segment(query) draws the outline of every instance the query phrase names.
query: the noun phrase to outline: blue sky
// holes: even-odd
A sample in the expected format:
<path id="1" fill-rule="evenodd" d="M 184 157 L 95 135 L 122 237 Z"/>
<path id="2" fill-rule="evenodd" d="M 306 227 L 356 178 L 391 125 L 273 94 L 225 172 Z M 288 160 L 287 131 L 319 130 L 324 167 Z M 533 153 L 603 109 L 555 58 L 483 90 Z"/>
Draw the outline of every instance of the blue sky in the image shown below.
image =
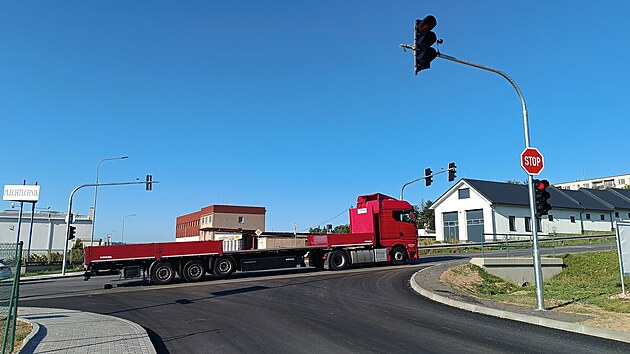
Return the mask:
<path id="1" fill-rule="evenodd" d="M 511 76 L 522 89 L 529 111 L 531 143 L 544 154 L 546 166 L 541 176 L 553 183 L 629 173 L 627 133 L 630 36 L 627 27 L 628 1 L 310 1 L 180 1 L 83 1 L 0 2 L 0 129 L 1 133 L 0 184 L 41 184 L 40 207 L 65 211 L 72 188 L 95 181 L 97 163 L 103 158 L 129 155 L 127 160 L 103 162 L 99 175 L 101 183 L 131 181 L 151 173 L 160 183 L 149 193 L 141 186 L 99 188 L 96 237 L 111 233 L 119 239 L 124 215 L 139 214 L 125 221 L 125 242 L 173 241 L 176 216 L 213 204 L 253 205 L 267 207 L 267 231 L 291 231 L 295 222 L 299 231 L 323 223 L 355 203 L 357 195 L 378 192 L 398 196 L 403 183 L 422 176 L 425 167 L 438 171 L 455 160 L 459 177 L 500 181 L 526 179 L 518 158 L 525 145 L 520 104 L 512 87 L 500 76 L 436 58 L 430 69 L 413 76 L 413 56 L 398 45 L 413 42 L 413 20 L 432 14 L 439 20 L 434 32 L 445 41 L 439 48 L 443 53 L 499 69 Z M 430 188 L 420 182 L 405 188 L 405 197 L 413 204 L 438 197 L 450 186 L 445 175 L 436 176 Z M 74 210 L 85 215 L 93 202 L 93 189 L 83 188 L 74 197 Z M 347 223 L 346 213 L 331 223 Z M 10 209 L 10 203 L 2 201 L 0 209 Z"/>

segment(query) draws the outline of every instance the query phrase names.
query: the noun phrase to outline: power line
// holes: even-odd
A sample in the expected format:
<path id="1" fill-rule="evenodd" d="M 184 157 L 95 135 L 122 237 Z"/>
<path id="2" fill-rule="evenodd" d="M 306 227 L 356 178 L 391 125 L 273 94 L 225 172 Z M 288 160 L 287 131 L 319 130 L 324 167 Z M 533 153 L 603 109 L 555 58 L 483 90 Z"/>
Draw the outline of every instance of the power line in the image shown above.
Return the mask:
<path id="1" fill-rule="evenodd" d="M 333 217 L 325 221 L 315 225 L 309 228 L 301 230 L 300 232 L 308 231 L 310 229 L 320 225 L 325 224 L 335 219 L 341 215 L 345 212 L 347 212 L 347 208 L 340 212 L 340 213 Z"/>

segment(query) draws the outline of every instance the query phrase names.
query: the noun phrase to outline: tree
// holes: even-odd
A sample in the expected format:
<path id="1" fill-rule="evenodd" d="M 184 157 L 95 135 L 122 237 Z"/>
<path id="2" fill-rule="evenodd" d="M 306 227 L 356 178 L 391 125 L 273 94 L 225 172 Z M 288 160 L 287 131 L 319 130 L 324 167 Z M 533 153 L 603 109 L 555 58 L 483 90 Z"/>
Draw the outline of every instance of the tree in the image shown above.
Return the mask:
<path id="1" fill-rule="evenodd" d="M 346 225 L 337 225 L 332 231 L 332 233 L 339 234 L 350 233 L 350 225 L 348 224 L 344 224 Z"/>
<path id="2" fill-rule="evenodd" d="M 523 185 L 527 185 L 528 183 L 528 181 L 526 180 L 522 181 L 514 180 L 507 180 L 506 183 L 511 184 Z"/>
<path id="3" fill-rule="evenodd" d="M 331 231 L 331 233 L 338 234 L 344 233 L 348 233 L 350 232 L 350 228 L 349 224 L 344 224 L 346 225 L 338 225 L 334 227 Z M 311 234 L 324 234 L 328 233 L 328 231 L 326 227 L 321 227 L 321 228 L 318 226 L 314 228 L 310 227 L 308 233 Z"/>
<path id="4" fill-rule="evenodd" d="M 417 226 L 418 228 L 422 228 L 431 231 L 435 231 L 435 211 L 429 208 L 434 204 L 430 199 L 420 205 L 414 206 L 414 213 L 416 214 Z"/>
<path id="5" fill-rule="evenodd" d="M 327 233 L 327 230 L 325 228 L 321 228 L 318 226 L 314 228 L 313 227 L 309 228 L 308 233 L 311 234 L 322 234 Z"/>
<path id="6" fill-rule="evenodd" d="M 82 261 L 84 261 L 84 248 L 83 244 L 80 239 L 77 238 L 74 244 L 71 249 L 70 254 L 70 258 L 71 262 Z"/>

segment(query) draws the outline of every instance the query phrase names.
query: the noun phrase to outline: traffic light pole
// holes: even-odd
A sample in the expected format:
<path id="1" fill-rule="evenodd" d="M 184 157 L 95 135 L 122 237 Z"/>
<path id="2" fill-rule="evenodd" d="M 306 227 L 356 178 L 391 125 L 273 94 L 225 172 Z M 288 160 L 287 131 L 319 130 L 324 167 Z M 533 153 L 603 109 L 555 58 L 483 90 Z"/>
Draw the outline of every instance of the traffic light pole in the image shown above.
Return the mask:
<path id="1" fill-rule="evenodd" d="M 427 178 L 432 177 L 439 174 L 445 173 L 456 169 L 454 168 L 448 168 L 445 170 L 441 170 L 443 171 L 433 173 L 427 176 L 425 176 L 418 178 L 406 183 L 401 187 L 400 198 L 399 200 L 403 200 L 403 196 L 405 187 L 416 182 L 427 179 Z"/>
<path id="2" fill-rule="evenodd" d="M 72 203 L 75 192 L 82 188 L 87 187 L 114 186 L 139 184 L 160 183 L 157 181 L 135 181 L 133 182 L 104 183 L 85 184 L 77 187 L 70 193 L 66 222 L 67 224 L 66 235 L 64 245 L 63 261 L 62 266 L 62 275 L 65 275 L 66 271 L 66 267 L 68 247 L 68 243 L 71 232 L 72 216 Z"/>
<path id="3" fill-rule="evenodd" d="M 534 197 L 533 176 L 528 173 L 528 187 L 530 208 L 532 227 L 534 270 L 534 274 L 536 286 L 537 310 L 544 310 L 542 274 L 540 255 L 538 244 L 538 233 L 536 221 L 536 213 Z M 474 63 L 458 59 L 454 57 L 438 53 L 437 57 L 442 59 L 470 66 L 495 73 L 506 79 L 515 89 L 521 101 L 524 128 L 526 149 L 530 147 L 528 116 L 527 110 L 524 98 L 520 90 L 515 81 L 502 71 Z"/>

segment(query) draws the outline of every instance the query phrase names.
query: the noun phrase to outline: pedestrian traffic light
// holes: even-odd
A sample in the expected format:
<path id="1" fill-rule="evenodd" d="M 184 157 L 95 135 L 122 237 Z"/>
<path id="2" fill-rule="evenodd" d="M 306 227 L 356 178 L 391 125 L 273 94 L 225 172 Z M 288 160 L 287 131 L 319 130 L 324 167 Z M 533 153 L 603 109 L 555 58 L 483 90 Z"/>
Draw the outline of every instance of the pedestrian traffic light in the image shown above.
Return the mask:
<path id="1" fill-rule="evenodd" d="M 71 240 L 75 238 L 76 236 L 76 227 L 70 225 L 69 227 L 68 240 Z"/>
<path id="2" fill-rule="evenodd" d="M 146 189 L 147 191 L 151 191 L 152 189 L 152 176 L 151 174 L 147 174 L 146 177 Z"/>
<path id="3" fill-rule="evenodd" d="M 552 208 L 548 201 L 550 194 L 547 190 L 549 183 L 547 180 L 540 180 L 536 179 L 533 181 L 535 194 L 536 214 L 539 217 L 543 216 L 548 214 L 548 211 Z"/>
<path id="4" fill-rule="evenodd" d="M 456 178 L 456 165 L 454 162 L 450 162 L 448 166 L 448 181 L 451 182 L 455 180 Z"/>
<path id="5" fill-rule="evenodd" d="M 431 169 L 430 168 L 426 168 L 425 171 L 425 182 L 426 186 L 430 186 L 432 184 L 433 178 L 433 173 Z"/>
<path id="6" fill-rule="evenodd" d="M 419 71 L 430 68 L 430 62 L 436 58 L 438 54 L 436 50 L 431 47 L 437 40 L 437 37 L 435 33 L 431 31 L 437 24 L 436 18 L 430 15 L 421 20 L 416 19 L 414 29 L 414 71 L 416 75 Z"/>

